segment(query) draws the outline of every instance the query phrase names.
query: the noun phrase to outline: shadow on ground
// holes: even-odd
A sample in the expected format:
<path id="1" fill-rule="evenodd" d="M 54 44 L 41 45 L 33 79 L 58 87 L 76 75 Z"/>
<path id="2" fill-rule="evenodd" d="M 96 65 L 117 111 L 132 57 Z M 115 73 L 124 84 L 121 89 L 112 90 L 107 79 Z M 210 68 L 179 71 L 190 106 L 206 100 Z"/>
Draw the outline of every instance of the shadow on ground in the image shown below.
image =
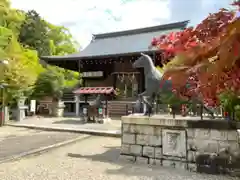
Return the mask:
<path id="1" fill-rule="evenodd" d="M 120 147 L 110 147 L 112 148 L 104 147 L 109 149 L 105 152 L 101 154 L 89 155 L 85 155 L 69 153 L 66 155 L 73 158 L 84 158 L 89 159 L 93 161 L 106 162 L 111 162 L 109 163 L 117 162 L 120 154 Z"/>
<path id="2" fill-rule="evenodd" d="M 194 173 L 179 169 L 175 169 L 163 167 L 146 165 L 142 165 L 129 162 L 119 159 L 120 151 L 120 147 L 104 147 L 108 150 L 101 154 L 87 155 L 68 153 L 67 156 L 73 158 L 79 158 L 88 159 L 92 161 L 108 163 L 116 164 L 120 166 L 118 169 L 108 169 L 107 168 L 106 173 L 113 175 L 123 174 L 127 176 L 141 176 L 153 179 L 155 180 L 159 179 L 177 179 L 181 180 L 190 179 L 200 180 L 204 179 L 209 180 L 215 179 L 222 180 L 222 179 L 226 180 L 229 178 L 224 178 L 224 176 L 220 178 L 217 176 L 206 175 Z"/>

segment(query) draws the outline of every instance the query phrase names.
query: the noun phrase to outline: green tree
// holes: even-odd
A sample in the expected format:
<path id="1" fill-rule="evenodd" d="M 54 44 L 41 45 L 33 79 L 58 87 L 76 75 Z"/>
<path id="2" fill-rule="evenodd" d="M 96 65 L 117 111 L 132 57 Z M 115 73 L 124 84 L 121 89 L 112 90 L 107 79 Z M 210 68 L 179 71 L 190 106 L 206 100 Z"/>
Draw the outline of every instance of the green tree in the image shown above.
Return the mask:
<path id="1" fill-rule="evenodd" d="M 38 75 L 42 70 L 41 66 L 38 61 L 37 52 L 24 47 L 18 42 L 19 29 L 25 17 L 23 12 L 11 8 L 9 1 L 5 0 L 0 0 L 0 60 L 8 60 L 8 65 L 5 66 L 1 64 L 1 83 L 5 83 L 8 84 L 7 92 L 5 97 L 10 103 L 10 101 L 18 98 L 22 95 L 30 92 L 36 80 Z"/>
<path id="2" fill-rule="evenodd" d="M 57 26 L 52 24 L 41 18 L 39 14 L 35 11 L 31 10 L 26 13 L 26 18 L 24 22 L 21 27 L 19 38 L 20 42 L 27 47 L 37 50 L 39 57 L 43 56 L 56 55 L 64 55 L 73 53 L 77 52 L 78 45 L 70 33 L 68 29 L 62 26 Z M 34 91 L 33 95 L 39 97 L 50 96 L 56 99 L 61 99 L 64 90 L 73 87 L 79 83 L 79 73 L 71 71 L 56 67 L 52 67 L 48 66 L 39 76 L 35 85 Z"/>
<path id="3" fill-rule="evenodd" d="M 11 8 L 9 0 L 0 0 L 0 26 L 7 28 L 13 31 L 13 33 L 17 35 L 19 34 L 19 30 L 21 27 L 21 25 L 25 18 L 25 15 L 23 11 L 18 10 Z"/>
<path id="4" fill-rule="evenodd" d="M 48 37 L 50 41 L 51 55 L 61 55 L 72 54 L 78 51 L 79 44 L 74 40 L 69 30 L 66 28 L 62 26 L 58 26 L 45 22 L 48 28 Z"/>
<path id="5" fill-rule="evenodd" d="M 39 56 L 42 56 L 51 55 L 50 40 L 48 36 L 47 30 L 48 30 L 45 22 L 36 11 L 32 10 L 30 11 L 28 11 L 25 15 L 25 20 L 23 24 L 22 23 L 19 36 L 19 40 L 22 44 L 35 50 L 37 50 Z"/>
<path id="6" fill-rule="evenodd" d="M 73 72 L 69 73 L 64 69 L 52 66 L 48 66 L 45 70 L 45 71 L 41 73 L 36 82 L 33 96 L 34 96 L 41 99 L 43 97 L 49 96 L 53 98 L 54 101 L 60 101 L 65 90 L 69 90 L 67 89 L 73 87 L 80 82 L 80 78 L 78 73 L 77 72 Z"/>

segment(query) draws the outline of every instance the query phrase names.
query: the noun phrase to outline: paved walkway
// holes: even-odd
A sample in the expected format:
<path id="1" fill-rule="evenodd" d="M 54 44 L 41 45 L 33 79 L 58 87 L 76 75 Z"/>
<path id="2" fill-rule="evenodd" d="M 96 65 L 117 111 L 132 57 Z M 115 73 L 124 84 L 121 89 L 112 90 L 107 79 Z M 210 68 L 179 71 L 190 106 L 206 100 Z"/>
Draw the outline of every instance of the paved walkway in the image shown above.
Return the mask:
<path id="1" fill-rule="evenodd" d="M 75 133 L 51 132 L 47 132 L 36 130 L 31 130 L 23 128 L 4 127 L 0 127 L 0 162 L 28 152 L 41 148 L 70 140 L 78 138 L 79 136 L 83 136 L 84 139 L 84 135 L 80 135 Z"/>
<path id="2" fill-rule="evenodd" d="M 83 122 L 78 118 L 71 118 L 73 117 L 65 118 L 67 117 L 57 118 L 37 117 L 30 117 L 20 122 L 12 121 L 11 121 L 6 124 L 11 125 L 12 125 L 20 127 L 37 127 L 41 128 L 46 129 L 64 130 L 76 132 L 92 132 L 94 135 L 94 132 L 99 133 L 105 134 L 120 135 L 121 133 L 121 121 L 119 120 L 113 120 L 104 124 L 91 123 L 83 124 Z"/>
<path id="3" fill-rule="evenodd" d="M 118 160 L 121 142 L 119 138 L 101 137 L 92 136 L 92 137 L 86 140 L 80 141 L 75 144 L 59 148 L 39 156 L 31 157 L 14 162 L 6 163 L 0 165 L 0 180 L 42 180 L 40 179 L 49 180 L 232 180 L 236 178 L 233 178 L 222 176 L 215 176 L 193 173 L 182 170 L 179 170 L 171 168 L 165 168 L 160 166 L 156 167 L 133 164 L 128 163 Z"/>

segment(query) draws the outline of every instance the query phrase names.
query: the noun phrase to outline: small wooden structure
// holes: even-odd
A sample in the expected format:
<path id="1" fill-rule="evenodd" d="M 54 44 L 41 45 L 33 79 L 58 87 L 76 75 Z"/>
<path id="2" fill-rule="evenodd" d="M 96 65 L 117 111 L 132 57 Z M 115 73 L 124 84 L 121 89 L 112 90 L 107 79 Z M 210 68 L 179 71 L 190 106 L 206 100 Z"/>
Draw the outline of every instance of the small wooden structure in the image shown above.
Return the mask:
<path id="1" fill-rule="evenodd" d="M 81 113 L 86 122 L 91 121 L 103 123 L 110 120 L 109 113 L 109 111 L 108 100 L 113 97 L 116 93 L 113 87 L 95 87 L 97 88 L 89 87 L 83 87 L 74 91 L 74 94 L 81 95 L 83 95 L 85 100 L 85 102 L 81 104 L 81 109 L 82 113 Z M 96 95 L 96 97 L 94 100 L 94 101 L 89 102 L 88 99 L 89 95 L 90 97 L 92 95 Z"/>

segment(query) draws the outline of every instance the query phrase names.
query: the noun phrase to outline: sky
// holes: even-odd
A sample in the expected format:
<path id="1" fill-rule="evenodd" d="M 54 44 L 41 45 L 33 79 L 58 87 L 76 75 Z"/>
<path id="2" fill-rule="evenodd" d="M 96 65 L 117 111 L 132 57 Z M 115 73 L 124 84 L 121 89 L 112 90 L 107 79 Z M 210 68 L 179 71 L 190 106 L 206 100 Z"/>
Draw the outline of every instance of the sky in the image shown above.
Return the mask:
<path id="1" fill-rule="evenodd" d="M 11 0 L 13 8 L 21 9 L 26 11 L 34 9 L 45 19 L 51 23 L 58 25 L 63 25 L 68 28 L 69 28 L 75 39 L 78 41 L 82 48 L 86 47 L 94 34 L 133 29 L 175 22 L 179 21 L 190 20 L 190 25 L 194 25 L 200 22 L 210 13 L 215 12 L 221 8 L 227 8 L 232 1 L 233 0 L 86 0 L 88 1 L 80 0 Z"/>

